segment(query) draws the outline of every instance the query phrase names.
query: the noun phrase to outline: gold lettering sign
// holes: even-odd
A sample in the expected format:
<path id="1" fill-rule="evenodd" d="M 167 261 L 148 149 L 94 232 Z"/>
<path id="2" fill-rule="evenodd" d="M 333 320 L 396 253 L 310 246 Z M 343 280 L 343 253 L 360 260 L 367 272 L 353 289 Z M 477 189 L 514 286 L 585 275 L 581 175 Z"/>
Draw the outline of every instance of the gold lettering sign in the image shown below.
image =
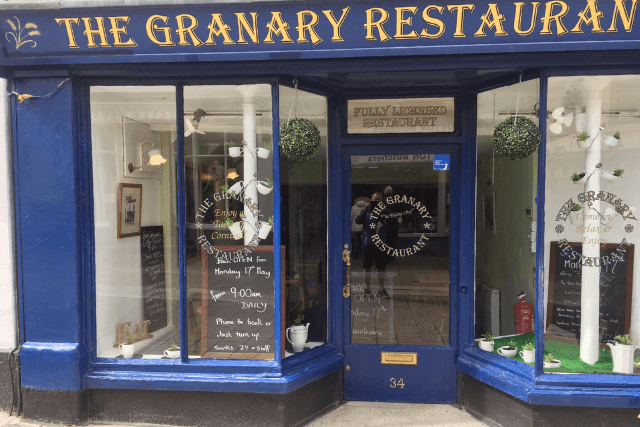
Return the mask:
<path id="1" fill-rule="evenodd" d="M 421 98 L 397 99 L 348 100 L 348 133 L 353 134 L 402 133 L 422 133 L 453 132 L 455 127 L 454 118 L 454 98 Z"/>

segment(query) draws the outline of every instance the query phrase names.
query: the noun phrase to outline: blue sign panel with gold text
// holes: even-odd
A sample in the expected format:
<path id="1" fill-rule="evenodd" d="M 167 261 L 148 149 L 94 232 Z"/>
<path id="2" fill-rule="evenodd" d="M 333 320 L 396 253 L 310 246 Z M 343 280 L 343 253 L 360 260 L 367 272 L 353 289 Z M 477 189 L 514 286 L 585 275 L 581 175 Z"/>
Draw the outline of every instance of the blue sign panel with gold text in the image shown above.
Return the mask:
<path id="1" fill-rule="evenodd" d="M 640 29 L 633 24 L 640 0 L 576 1 L 549 0 L 544 2 L 470 2 L 460 3 L 431 1 L 408 3 L 404 1 L 236 3 L 173 6 L 32 10 L 3 10 L 0 29 L 4 35 L 1 65 L 131 62 L 189 62 L 209 60 L 286 59 L 375 56 L 400 55 L 612 49 L 640 49 Z"/>

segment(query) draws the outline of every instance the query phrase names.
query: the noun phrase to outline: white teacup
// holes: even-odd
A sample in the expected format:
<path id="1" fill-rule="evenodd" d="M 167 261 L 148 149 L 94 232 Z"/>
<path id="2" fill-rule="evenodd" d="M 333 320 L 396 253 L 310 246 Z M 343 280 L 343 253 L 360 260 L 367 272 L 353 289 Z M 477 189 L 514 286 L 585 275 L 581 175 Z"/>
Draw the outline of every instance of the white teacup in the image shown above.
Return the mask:
<path id="1" fill-rule="evenodd" d="M 164 356 L 171 359 L 176 359 L 180 358 L 180 350 L 168 350 L 168 349 L 164 351 Z"/>
<path id="2" fill-rule="evenodd" d="M 520 358 L 521 356 L 524 361 L 524 362 L 528 364 L 532 364 L 535 363 L 535 350 L 523 350 L 519 352 Z"/>
<path id="3" fill-rule="evenodd" d="M 505 357 L 509 357 L 510 358 L 514 357 L 517 353 L 517 348 L 512 350 L 510 350 L 508 346 L 505 346 L 498 348 L 497 353 Z"/>

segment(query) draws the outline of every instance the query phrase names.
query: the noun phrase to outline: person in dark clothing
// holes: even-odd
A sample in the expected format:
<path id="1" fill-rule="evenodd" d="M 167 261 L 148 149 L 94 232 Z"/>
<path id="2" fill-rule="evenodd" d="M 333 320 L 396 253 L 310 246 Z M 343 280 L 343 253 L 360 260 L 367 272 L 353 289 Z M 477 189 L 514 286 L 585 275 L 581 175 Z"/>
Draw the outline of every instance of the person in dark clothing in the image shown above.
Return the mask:
<path id="1" fill-rule="evenodd" d="M 382 226 L 377 215 L 372 215 L 375 209 L 382 200 L 382 192 L 375 192 L 372 196 L 369 202 L 355 220 L 356 224 L 362 224 L 362 233 L 363 261 L 365 288 L 364 293 L 370 294 L 371 271 L 371 267 L 375 264 L 377 272 L 375 277 L 380 280 L 385 269 L 388 260 L 387 255 L 376 247 L 373 238 L 377 233 L 383 241 L 385 238 L 385 230 Z M 379 294 L 384 298 L 389 298 L 388 294 L 382 285 Z"/>

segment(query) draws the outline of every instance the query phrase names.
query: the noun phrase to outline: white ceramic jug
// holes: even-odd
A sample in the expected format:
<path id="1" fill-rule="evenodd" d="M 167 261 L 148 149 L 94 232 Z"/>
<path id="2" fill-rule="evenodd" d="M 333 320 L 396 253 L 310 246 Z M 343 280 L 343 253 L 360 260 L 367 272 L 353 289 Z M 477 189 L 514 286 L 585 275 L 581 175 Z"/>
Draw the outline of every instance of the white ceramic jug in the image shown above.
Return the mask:
<path id="1" fill-rule="evenodd" d="M 287 328 L 286 333 L 286 338 L 291 344 L 294 352 L 300 352 L 304 350 L 304 346 L 307 340 L 309 323 L 307 323 L 306 326 L 300 325 Z"/>
<path id="2" fill-rule="evenodd" d="M 611 348 L 613 363 L 613 372 L 617 373 L 632 374 L 635 365 L 640 366 L 640 363 L 634 362 L 634 354 L 636 349 L 640 348 L 639 346 L 616 343 L 615 345 L 611 343 L 606 343 Z"/>

